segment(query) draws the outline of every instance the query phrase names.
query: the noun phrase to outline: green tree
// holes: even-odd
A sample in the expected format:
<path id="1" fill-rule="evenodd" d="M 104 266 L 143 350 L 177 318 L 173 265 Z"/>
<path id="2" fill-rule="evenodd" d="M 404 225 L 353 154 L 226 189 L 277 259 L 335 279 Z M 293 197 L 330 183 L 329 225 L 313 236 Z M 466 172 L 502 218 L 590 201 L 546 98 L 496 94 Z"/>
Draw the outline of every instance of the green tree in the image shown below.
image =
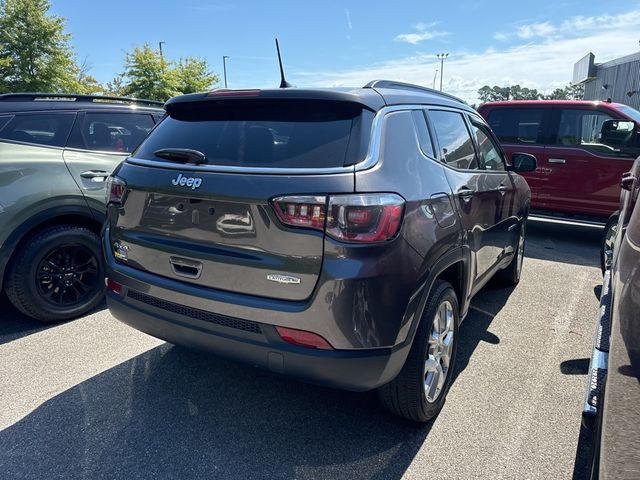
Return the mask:
<path id="1" fill-rule="evenodd" d="M 49 0 L 0 0 L 0 92 L 40 91 L 45 92 L 73 91 L 77 88 L 95 83 L 95 79 L 89 78 L 86 72 L 79 76 L 80 68 L 76 64 L 70 42 L 71 36 L 64 31 L 65 19 L 56 15 L 46 15 L 51 6 Z"/>
<path id="2" fill-rule="evenodd" d="M 175 73 L 157 51 L 151 48 L 149 44 L 145 44 L 141 47 L 135 47 L 133 51 L 125 54 L 125 59 L 122 93 L 128 96 L 163 101 L 179 93 L 178 84 Z"/>
<path id="3" fill-rule="evenodd" d="M 206 60 L 193 57 L 187 57 L 175 62 L 169 61 L 162 57 L 159 51 L 154 49 L 149 44 L 145 44 L 141 47 L 135 47 L 132 52 L 126 53 L 124 72 L 113 81 L 108 83 L 105 90 L 112 93 L 155 100 L 164 101 L 173 96 L 186 93 L 191 93 L 208 90 L 212 85 L 218 81 L 218 76 L 211 71 Z"/>
<path id="4" fill-rule="evenodd" d="M 219 81 L 219 76 L 210 71 L 209 66 L 206 60 L 192 57 L 188 57 L 179 60 L 174 67 L 178 90 L 183 94 L 200 92 L 209 90 L 211 86 Z"/>

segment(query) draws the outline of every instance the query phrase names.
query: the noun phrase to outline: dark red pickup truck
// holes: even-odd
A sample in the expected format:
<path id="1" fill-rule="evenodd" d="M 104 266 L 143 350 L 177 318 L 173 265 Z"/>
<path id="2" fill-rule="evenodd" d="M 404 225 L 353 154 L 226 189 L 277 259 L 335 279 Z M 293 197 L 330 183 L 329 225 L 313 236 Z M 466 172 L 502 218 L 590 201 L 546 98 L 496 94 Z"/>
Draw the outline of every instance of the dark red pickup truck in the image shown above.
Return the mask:
<path id="1" fill-rule="evenodd" d="M 620 179 L 623 173 L 630 170 L 634 159 L 640 155 L 640 112 L 628 106 L 614 103 L 587 101 L 512 101 L 488 103 L 479 107 L 479 113 L 485 118 L 500 141 L 509 159 L 514 152 L 530 153 L 537 157 L 537 169 L 533 172 L 523 174 L 531 189 L 531 210 L 547 214 L 560 214 L 583 217 L 607 218 L 617 210 L 620 196 Z"/>

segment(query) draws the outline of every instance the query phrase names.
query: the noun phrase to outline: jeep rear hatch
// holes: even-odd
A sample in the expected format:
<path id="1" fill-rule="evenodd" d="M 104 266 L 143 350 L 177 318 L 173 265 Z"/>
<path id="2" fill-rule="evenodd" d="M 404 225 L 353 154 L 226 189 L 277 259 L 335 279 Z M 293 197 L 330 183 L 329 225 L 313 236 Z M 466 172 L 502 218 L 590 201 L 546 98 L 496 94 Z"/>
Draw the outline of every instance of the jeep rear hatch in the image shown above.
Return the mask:
<path id="1" fill-rule="evenodd" d="M 322 263 L 327 194 L 352 194 L 354 185 L 353 165 L 365 157 L 373 112 L 356 103 L 305 99 L 242 99 L 183 103 L 179 108 L 168 108 L 169 115 L 116 174 L 127 183 L 121 206 L 110 209 L 111 243 L 117 258 L 133 267 L 163 276 L 227 291 L 290 300 L 302 300 L 310 297 L 318 278 Z"/>

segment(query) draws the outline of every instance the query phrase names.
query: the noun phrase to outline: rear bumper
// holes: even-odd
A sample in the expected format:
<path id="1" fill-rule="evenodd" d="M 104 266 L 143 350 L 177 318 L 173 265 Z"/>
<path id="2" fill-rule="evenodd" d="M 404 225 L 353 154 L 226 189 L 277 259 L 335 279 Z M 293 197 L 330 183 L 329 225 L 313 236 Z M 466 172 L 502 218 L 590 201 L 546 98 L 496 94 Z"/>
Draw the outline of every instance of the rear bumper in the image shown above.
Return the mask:
<path id="1" fill-rule="evenodd" d="M 319 350 L 291 345 L 281 340 L 274 326 L 239 320 L 237 324 L 200 319 L 194 318 L 193 312 L 186 315 L 174 308 L 171 312 L 162 307 L 168 303 L 158 298 L 160 307 L 148 304 L 153 297 L 136 294 L 125 288 L 120 295 L 107 291 L 107 304 L 114 317 L 136 329 L 174 344 L 209 352 L 234 360 L 246 363 L 313 383 L 353 391 L 365 391 L 374 389 L 389 382 L 397 375 L 405 361 L 410 345 L 396 348 L 357 350 Z"/>

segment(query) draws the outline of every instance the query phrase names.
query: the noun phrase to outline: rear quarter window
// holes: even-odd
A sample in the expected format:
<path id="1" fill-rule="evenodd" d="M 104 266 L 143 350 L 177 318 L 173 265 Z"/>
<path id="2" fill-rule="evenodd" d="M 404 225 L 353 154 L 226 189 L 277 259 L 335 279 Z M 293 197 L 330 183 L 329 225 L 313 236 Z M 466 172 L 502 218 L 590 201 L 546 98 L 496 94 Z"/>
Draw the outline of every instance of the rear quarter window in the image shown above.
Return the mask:
<path id="1" fill-rule="evenodd" d="M 201 102 L 173 113 L 162 121 L 134 154 L 136 158 L 166 161 L 153 153 L 164 148 L 193 149 L 202 152 L 210 165 L 249 167 L 292 168 L 332 168 L 357 163 L 362 149 L 361 133 L 363 118 L 370 117 L 364 114 L 361 106 L 339 102 L 313 101 L 269 101 L 254 100 L 250 101 Z"/>
<path id="2" fill-rule="evenodd" d="M 487 122 L 499 140 L 504 143 L 529 144 L 541 143 L 542 122 L 544 111 L 540 108 L 494 108 L 489 111 Z"/>

